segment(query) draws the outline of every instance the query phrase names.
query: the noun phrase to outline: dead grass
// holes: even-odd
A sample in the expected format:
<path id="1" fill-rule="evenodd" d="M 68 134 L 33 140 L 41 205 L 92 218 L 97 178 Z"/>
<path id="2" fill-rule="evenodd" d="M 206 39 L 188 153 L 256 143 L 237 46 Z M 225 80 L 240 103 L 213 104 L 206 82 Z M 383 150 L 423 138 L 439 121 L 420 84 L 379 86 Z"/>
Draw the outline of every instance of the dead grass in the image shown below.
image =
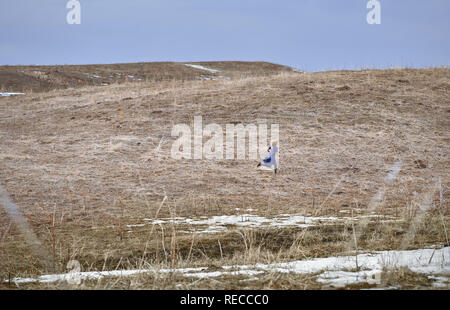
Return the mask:
<path id="1" fill-rule="evenodd" d="M 225 79 L 229 78 L 236 79 L 254 76 L 265 76 L 283 72 L 293 72 L 289 67 L 263 62 L 249 62 L 230 61 L 226 62 L 218 62 L 194 63 L 220 70 L 220 72 L 212 73 L 203 70 L 188 67 L 181 63 L 167 62 L 133 63 L 98 65 L 42 66 L 0 66 L 0 91 L 22 91 L 28 94 L 35 92 L 46 92 L 57 89 L 77 88 L 87 86 L 100 86 L 146 82 L 176 81 L 196 80 L 210 78 Z"/>
<path id="2" fill-rule="evenodd" d="M 363 216 L 372 197 L 383 187 L 383 200 L 375 210 L 377 214 L 389 215 L 404 221 L 396 223 L 372 222 L 358 243 L 358 249 L 373 250 L 398 249 L 426 195 L 431 195 L 432 206 L 419 224 L 413 226 L 414 235 L 406 248 L 417 248 L 434 244 L 448 244 L 449 186 L 449 69 L 397 70 L 372 70 L 307 74 L 293 73 L 275 74 L 265 67 L 257 76 L 243 78 L 231 75 L 231 80 L 203 81 L 180 79 L 117 84 L 102 87 L 94 86 L 0 98 L 0 181 L 56 259 L 59 270 L 64 271 L 68 260 L 78 259 L 85 271 L 143 267 L 147 264 L 159 266 L 191 266 L 284 261 L 334 255 L 345 252 L 353 235 L 351 224 L 301 228 L 244 230 L 232 228 L 221 234 L 184 234 L 182 226 L 156 225 L 128 228 L 128 224 L 142 224 L 144 218 L 208 216 L 239 213 L 234 209 L 254 209 L 253 213 L 270 217 L 284 213 L 342 217 L 342 209 Z M 171 127 L 179 122 L 192 125 L 193 115 L 203 115 L 203 123 L 256 123 L 259 118 L 280 125 L 281 174 L 276 177 L 256 171 L 252 160 L 179 162 L 170 157 Z M 41 268 L 1 209 L 0 252 L 0 278 L 40 274 Z M 130 284 L 129 288 L 232 288 L 242 285 L 226 279 L 186 283 L 163 274 Z M 275 276 L 243 283 L 242 288 L 318 288 L 309 277 Z M 392 185 L 384 188 L 383 180 L 396 160 L 402 160 L 402 169 Z M 119 279 L 116 284 L 100 282 L 86 287 L 126 288 L 133 279 Z M 240 69 L 225 63 L 213 68 L 237 73 Z M 439 179 L 441 190 L 434 190 Z M 159 144 L 159 154 L 152 154 Z"/>
<path id="3" fill-rule="evenodd" d="M 395 268 L 397 269 L 386 270 L 382 273 L 381 278 L 384 286 L 396 286 L 401 285 L 402 289 L 415 289 L 419 288 L 430 287 L 431 281 L 426 275 L 420 274 L 413 272 L 407 268 Z"/>

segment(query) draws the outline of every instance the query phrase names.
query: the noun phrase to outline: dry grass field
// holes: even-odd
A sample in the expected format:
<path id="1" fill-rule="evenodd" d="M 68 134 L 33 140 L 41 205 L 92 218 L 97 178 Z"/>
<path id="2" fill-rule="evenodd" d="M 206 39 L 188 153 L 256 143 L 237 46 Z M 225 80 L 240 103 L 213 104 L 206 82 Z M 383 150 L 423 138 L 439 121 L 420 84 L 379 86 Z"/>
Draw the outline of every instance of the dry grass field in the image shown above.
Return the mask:
<path id="1" fill-rule="evenodd" d="M 235 78 L 254 76 L 270 75 L 276 73 L 293 71 L 289 68 L 267 62 L 245 62 L 230 61 L 226 62 L 214 62 L 214 67 L 221 72 L 213 73 L 189 67 L 182 63 L 164 62 L 97 65 L 76 65 L 54 66 L 0 66 L 0 91 L 21 91 L 27 93 L 47 91 L 57 89 L 76 88 L 86 86 L 103 86 L 133 82 L 150 81 L 193 80 L 224 77 Z M 201 63 L 207 66 L 212 63 Z"/>
<path id="2" fill-rule="evenodd" d="M 214 289 L 316 289 L 336 287 L 353 288 L 449 288 L 450 164 L 450 70 L 446 68 L 344 71 L 301 73 L 285 67 L 264 63 L 219 62 L 198 64 L 221 71 L 214 73 L 176 63 L 48 67 L 4 67 L 0 69 L 1 90 L 6 91 L 23 91 L 25 96 L 0 97 L 0 185 L 20 210 L 47 256 L 35 252 L 23 230 L 5 208 L 0 207 L 0 289 L 27 288 Z M 202 115 L 204 124 L 255 124 L 261 121 L 280 126 L 280 173 L 256 170 L 257 160 L 176 160 L 171 157 L 171 130 L 175 124 L 184 123 L 192 127 L 194 115 Z M 323 272 L 293 273 L 259 266 L 340 256 L 355 257 L 355 267 L 341 272 L 361 271 L 357 256 L 378 251 L 427 249 L 443 249 L 443 274 L 431 275 L 403 266 L 384 265 L 378 282 L 357 281 L 341 286 L 319 280 L 327 276 Z M 115 276 L 83 280 L 77 287 L 63 281 L 19 283 L 10 280 L 16 277 L 35 277 L 42 274 L 67 272 L 67 263 L 72 260 L 80 261 L 82 271 L 153 270 L 129 276 Z M 226 266 L 254 265 L 256 272 L 226 272 Z M 217 274 L 190 276 L 176 268 L 195 268 Z M 38 71 L 66 79 L 40 80 L 30 75 Z M 136 78 L 112 79 L 120 71 L 122 77 L 130 75 Z M 64 82 L 77 76 L 81 82 Z"/>

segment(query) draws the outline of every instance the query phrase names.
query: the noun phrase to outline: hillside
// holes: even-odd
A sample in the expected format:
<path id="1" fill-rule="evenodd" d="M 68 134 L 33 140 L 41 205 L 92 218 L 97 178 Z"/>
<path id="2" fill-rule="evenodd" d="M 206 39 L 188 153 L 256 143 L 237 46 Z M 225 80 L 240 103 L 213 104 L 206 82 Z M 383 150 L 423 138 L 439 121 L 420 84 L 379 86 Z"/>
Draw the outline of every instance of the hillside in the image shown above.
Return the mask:
<path id="1" fill-rule="evenodd" d="M 284 66 L 262 62 L 244 62 L 231 61 L 225 62 L 178 63 L 170 62 L 137 63 L 96 65 L 37 66 L 0 66 L 0 91 L 19 91 L 24 93 L 47 91 L 54 89 L 83 87 L 84 86 L 104 86 L 128 82 L 181 80 L 222 79 L 241 77 L 269 75 L 282 72 L 292 72 L 290 68 Z M 187 66 L 184 64 L 191 64 L 216 67 L 219 72 L 210 72 L 200 69 Z"/>
<path id="2" fill-rule="evenodd" d="M 293 289 L 339 287 L 321 268 L 309 273 L 282 271 L 262 267 L 251 272 L 229 273 L 227 265 L 244 271 L 246 265 L 271 264 L 394 250 L 402 251 L 438 247 L 443 254 L 435 260 L 448 256 L 450 161 L 450 69 L 400 69 L 299 73 L 282 66 L 264 63 L 218 62 L 198 64 L 214 72 L 177 63 L 46 67 L 0 67 L 0 83 L 5 91 L 22 91 L 26 94 L 0 98 L 0 184 L 22 213 L 48 253 L 55 272 L 64 272 L 70 259 L 79 261 L 83 271 L 147 269 L 152 271 L 132 278 L 113 276 L 113 283 L 104 279 L 85 281 L 83 288 L 150 288 Z M 171 157 L 172 129 L 175 124 L 186 124 L 192 128 L 195 115 L 202 116 L 203 125 L 214 123 L 225 128 L 226 124 L 280 124 L 280 174 L 257 170 L 255 160 L 177 160 Z M 0 207 L 0 280 L 15 277 L 32 277 L 51 272 L 27 243 L 27 236 Z M 377 283 L 350 281 L 342 286 L 349 288 L 385 287 L 392 285 L 402 288 L 436 288 L 432 275 L 443 277 L 438 284 L 448 285 L 448 274 L 420 272 L 420 268 L 383 266 L 375 271 L 382 279 Z M 360 272 L 374 273 L 373 265 L 361 269 L 353 264 L 339 269 L 352 279 Z M 183 271 L 173 272 L 173 268 L 204 268 L 211 276 L 185 275 Z M 23 283 L 20 288 L 52 288 L 60 283 Z M 134 81 L 110 78 L 119 73 L 142 79 Z M 49 81 L 29 75 L 35 71 L 44 72 Z"/>

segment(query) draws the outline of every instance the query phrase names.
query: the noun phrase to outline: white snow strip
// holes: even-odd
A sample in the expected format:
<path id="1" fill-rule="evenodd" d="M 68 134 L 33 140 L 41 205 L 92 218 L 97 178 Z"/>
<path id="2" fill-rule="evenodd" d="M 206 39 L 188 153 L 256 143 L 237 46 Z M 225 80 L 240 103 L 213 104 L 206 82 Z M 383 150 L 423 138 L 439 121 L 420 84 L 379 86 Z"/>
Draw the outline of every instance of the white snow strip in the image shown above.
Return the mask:
<path id="1" fill-rule="evenodd" d="M 349 217 L 315 217 L 299 215 L 281 214 L 277 217 L 273 218 L 268 218 L 261 216 L 249 214 L 242 214 L 240 215 L 228 215 L 208 217 L 202 217 L 195 219 L 179 217 L 173 218 L 150 219 L 146 218 L 144 220 L 151 224 L 172 224 L 179 225 L 183 224 L 192 226 L 194 230 L 193 233 L 211 233 L 224 231 L 231 226 L 255 228 L 261 226 L 278 228 L 283 227 L 311 227 L 320 224 L 330 224 L 347 221 L 353 221 L 358 220 L 358 217 L 353 218 Z M 388 218 L 388 216 L 374 215 L 364 215 L 363 218 Z M 248 208 L 247 211 L 253 210 Z"/>
<path id="2" fill-rule="evenodd" d="M 81 280 L 91 280 L 100 279 L 106 277 L 122 277 L 148 273 L 153 272 L 159 272 L 163 273 L 178 272 L 184 273 L 193 272 L 199 272 L 208 268 L 202 267 L 200 268 L 167 269 L 153 270 L 147 269 L 137 270 L 139 269 L 131 270 L 100 271 L 86 272 L 73 272 L 62 274 L 57 274 L 43 275 L 36 278 L 17 278 L 11 279 L 11 282 L 18 283 L 32 283 L 36 282 L 43 283 L 51 283 L 70 280 L 75 278 L 79 278 Z M 8 283 L 8 280 L 3 281 Z"/>
<path id="3" fill-rule="evenodd" d="M 24 95 L 25 95 L 24 93 L 14 92 L 0 92 L 0 96 L 8 97 L 9 96 Z"/>
<path id="4" fill-rule="evenodd" d="M 137 224 L 133 225 L 132 224 L 128 225 L 125 226 L 129 227 L 142 227 L 146 225 L 144 224 Z"/>
<path id="5" fill-rule="evenodd" d="M 356 268 L 356 256 L 350 256 L 331 257 L 285 263 L 263 265 L 259 264 L 252 266 L 233 266 L 236 268 L 254 270 L 260 270 L 284 273 L 291 273 L 300 274 L 325 272 L 318 276 L 318 281 L 332 286 L 344 286 L 350 284 L 365 282 L 370 283 L 378 283 L 383 268 L 391 269 L 401 267 L 406 267 L 414 272 L 432 275 L 443 275 L 450 276 L 450 246 L 439 250 L 426 249 L 407 251 L 382 251 L 371 254 L 362 254 L 357 256 L 359 271 L 355 272 L 348 271 Z"/>
<path id="6" fill-rule="evenodd" d="M 361 254 L 357 256 L 359 269 L 366 270 L 382 270 L 384 267 L 389 268 L 407 267 L 415 272 L 435 274 L 436 273 L 450 274 L 450 247 L 446 247 L 438 250 L 432 249 L 425 249 L 406 251 L 382 251 L 371 254 Z M 339 256 L 337 257 L 319 258 L 310 260 L 266 265 L 256 265 L 257 268 L 268 270 L 273 268 L 281 272 L 310 273 L 319 272 L 324 270 L 333 271 L 354 269 L 356 266 L 356 256 Z M 254 268 L 254 266 L 243 266 L 240 268 Z"/>
<path id="7" fill-rule="evenodd" d="M 185 66 L 191 67 L 193 68 L 207 71 L 211 73 L 216 73 L 221 71 L 213 69 L 212 69 L 204 67 L 200 65 L 189 64 L 185 64 Z"/>
<path id="8" fill-rule="evenodd" d="M 231 276 L 245 275 L 246 276 L 252 276 L 264 273 L 264 271 L 246 270 L 240 270 L 236 271 L 229 271 L 221 272 L 223 271 L 205 272 L 189 273 L 185 273 L 185 276 L 191 277 L 204 278 L 208 278 L 224 276 L 226 275 Z"/>
<path id="9" fill-rule="evenodd" d="M 366 270 L 362 271 L 351 272 L 347 271 L 327 271 L 319 275 L 316 281 L 334 287 L 344 287 L 351 284 L 356 284 L 365 282 L 371 284 L 377 284 L 380 282 L 380 278 L 382 270 Z"/>
<path id="10" fill-rule="evenodd" d="M 152 219 L 143 219 L 152 224 L 164 224 L 168 223 L 181 224 L 209 226 L 208 227 L 207 231 L 223 231 L 227 226 L 250 227 L 259 227 L 263 225 L 275 227 L 293 226 L 304 227 L 308 227 L 320 222 L 331 222 L 339 220 L 339 218 L 329 217 L 309 217 L 292 215 L 276 217 L 271 219 L 261 216 L 246 214 L 241 215 L 234 215 L 214 216 L 210 218 L 202 217 L 198 219 L 182 218 L 166 218 L 154 220 Z"/>
<path id="11" fill-rule="evenodd" d="M 36 282 L 47 283 L 61 281 L 77 276 L 81 279 L 97 279 L 105 277 L 117 277 L 134 275 L 141 273 L 160 272 L 165 273 L 178 272 L 187 277 L 207 278 L 228 275 L 234 276 L 239 275 L 253 276 L 267 272 L 302 274 L 321 273 L 316 280 L 327 285 L 342 287 L 351 284 L 365 282 L 379 284 L 380 274 L 384 268 L 390 269 L 401 267 L 406 267 L 415 272 L 429 275 L 431 279 L 439 281 L 439 286 L 449 282 L 450 272 L 450 246 L 439 249 L 425 249 L 406 251 L 381 251 L 370 254 L 361 254 L 357 256 L 358 266 L 358 271 L 350 271 L 356 269 L 356 256 L 344 256 L 320 258 L 282 263 L 246 265 L 223 266 L 224 271 L 217 271 L 207 272 L 207 267 L 173 269 L 122 270 L 94 272 L 84 272 L 63 274 L 45 275 L 35 278 L 15 278 L 10 281 L 17 283 L 27 283 Z"/>

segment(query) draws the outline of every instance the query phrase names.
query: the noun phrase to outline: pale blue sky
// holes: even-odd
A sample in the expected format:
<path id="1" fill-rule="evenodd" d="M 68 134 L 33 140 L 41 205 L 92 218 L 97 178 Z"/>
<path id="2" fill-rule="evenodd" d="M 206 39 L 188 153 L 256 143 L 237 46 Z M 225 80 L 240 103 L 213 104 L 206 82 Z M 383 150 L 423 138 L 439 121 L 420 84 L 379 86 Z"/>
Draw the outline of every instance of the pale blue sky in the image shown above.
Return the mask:
<path id="1" fill-rule="evenodd" d="M 198 61 L 231 60 L 266 61 L 283 64 L 309 71 L 370 68 L 450 66 L 450 0 L 381 0 L 382 15 L 381 25 L 369 25 L 366 21 L 368 0 L 216 0 L 131 0 L 125 1 L 103 0 L 79 0 L 82 7 L 82 25 L 67 25 L 66 20 L 68 0 L 0 0 L 0 65 L 35 64 L 75 64 L 162 61 Z"/>

